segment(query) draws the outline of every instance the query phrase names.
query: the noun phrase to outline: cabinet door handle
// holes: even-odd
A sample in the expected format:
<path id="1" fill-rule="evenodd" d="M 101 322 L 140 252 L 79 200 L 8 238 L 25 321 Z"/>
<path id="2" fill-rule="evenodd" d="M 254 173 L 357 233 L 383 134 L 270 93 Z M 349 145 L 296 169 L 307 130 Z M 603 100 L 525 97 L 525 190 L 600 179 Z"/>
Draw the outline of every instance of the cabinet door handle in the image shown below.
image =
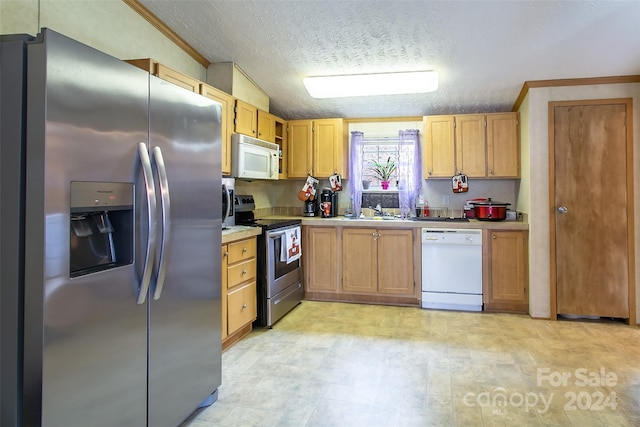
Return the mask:
<path id="1" fill-rule="evenodd" d="M 242 306 L 242 309 L 246 309 L 247 308 L 247 304 L 245 302 Z"/>
<path id="2" fill-rule="evenodd" d="M 494 240 L 498 238 L 496 236 L 494 233 L 492 236 L 492 240 L 493 238 Z"/>
<path id="3" fill-rule="evenodd" d="M 242 248 L 242 253 L 246 253 L 247 252 L 247 248 Z"/>
<path id="4" fill-rule="evenodd" d="M 242 273 L 240 274 L 245 275 L 247 274 L 247 270 L 242 270 Z"/>
<path id="5" fill-rule="evenodd" d="M 493 175 L 494 173 L 492 169 L 490 169 L 489 172 L 489 174 Z"/>
<path id="6" fill-rule="evenodd" d="M 429 176 L 430 175 L 432 175 L 432 171 L 430 168 L 428 171 Z"/>
<path id="7" fill-rule="evenodd" d="M 226 251 L 223 256 L 226 257 L 228 257 L 228 251 Z"/>

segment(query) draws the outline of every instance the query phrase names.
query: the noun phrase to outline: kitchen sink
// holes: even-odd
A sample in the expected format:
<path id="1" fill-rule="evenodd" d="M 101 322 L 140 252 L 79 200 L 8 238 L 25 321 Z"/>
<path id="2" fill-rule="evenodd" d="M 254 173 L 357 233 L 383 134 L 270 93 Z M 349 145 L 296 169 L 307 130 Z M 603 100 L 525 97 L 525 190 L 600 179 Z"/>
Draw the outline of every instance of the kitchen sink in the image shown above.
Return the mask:
<path id="1" fill-rule="evenodd" d="M 437 217 L 417 217 L 415 218 L 411 218 L 415 221 L 440 222 L 469 222 L 469 218 L 459 218 Z"/>
<path id="2" fill-rule="evenodd" d="M 362 218 L 356 217 L 344 217 L 345 219 L 353 221 L 359 220 L 360 221 L 364 221 L 389 220 L 400 220 L 404 219 L 399 217 L 393 216 L 367 216 Z"/>

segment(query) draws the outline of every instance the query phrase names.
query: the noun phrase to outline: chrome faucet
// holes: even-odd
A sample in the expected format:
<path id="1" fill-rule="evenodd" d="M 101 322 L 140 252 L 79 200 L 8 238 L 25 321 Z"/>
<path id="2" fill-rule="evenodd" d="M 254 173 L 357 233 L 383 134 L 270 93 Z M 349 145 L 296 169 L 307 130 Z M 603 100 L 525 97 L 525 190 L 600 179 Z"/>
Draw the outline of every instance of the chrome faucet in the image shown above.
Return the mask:
<path id="1" fill-rule="evenodd" d="M 380 208 L 380 204 L 379 204 L 375 207 L 369 206 L 369 209 L 371 209 L 375 211 L 374 214 L 374 216 L 384 216 L 384 214 L 381 207 Z"/>

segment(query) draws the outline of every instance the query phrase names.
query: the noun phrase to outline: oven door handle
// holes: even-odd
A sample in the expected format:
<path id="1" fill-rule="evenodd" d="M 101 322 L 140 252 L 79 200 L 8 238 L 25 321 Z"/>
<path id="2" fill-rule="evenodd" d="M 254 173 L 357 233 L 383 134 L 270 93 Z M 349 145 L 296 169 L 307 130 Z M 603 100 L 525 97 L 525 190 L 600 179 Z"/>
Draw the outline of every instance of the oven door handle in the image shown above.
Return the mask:
<path id="1" fill-rule="evenodd" d="M 283 235 L 286 233 L 283 231 L 279 231 L 274 232 L 268 232 L 267 235 L 268 238 L 278 237 Z"/>

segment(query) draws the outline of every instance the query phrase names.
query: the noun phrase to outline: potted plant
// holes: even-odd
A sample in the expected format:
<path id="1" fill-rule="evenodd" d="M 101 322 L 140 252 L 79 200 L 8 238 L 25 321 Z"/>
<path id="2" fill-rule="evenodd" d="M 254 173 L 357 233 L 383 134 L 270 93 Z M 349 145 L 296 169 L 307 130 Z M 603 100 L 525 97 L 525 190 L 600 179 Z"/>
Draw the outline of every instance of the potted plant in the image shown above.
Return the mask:
<path id="1" fill-rule="evenodd" d="M 386 190 L 389 186 L 389 180 L 392 173 L 396 170 L 396 166 L 395 162 L 391 161 L 390 155 L 385 164 L 380 163 L 376 161 L 372 161 L 373 167 L 371 167 L 372 172 L 380 179 L 382 188 Z"/>

